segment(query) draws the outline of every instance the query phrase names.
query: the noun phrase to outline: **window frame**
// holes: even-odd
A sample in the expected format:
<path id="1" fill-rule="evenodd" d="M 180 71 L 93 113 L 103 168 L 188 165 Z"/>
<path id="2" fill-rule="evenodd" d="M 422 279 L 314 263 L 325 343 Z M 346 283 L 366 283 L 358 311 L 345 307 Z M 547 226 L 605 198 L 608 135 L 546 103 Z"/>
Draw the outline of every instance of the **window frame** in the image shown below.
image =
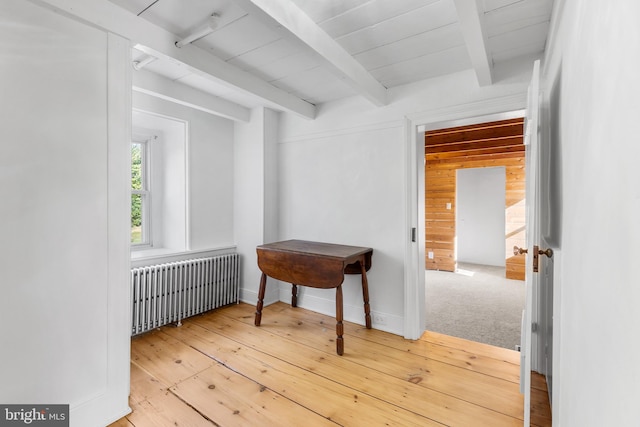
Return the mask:
<path id="1" fill-rule="evenodd" d="M 141 242 L 138 243 L 130 242 L 131 248 L 135 250 L 152 248 L 152 244 L 151 203 L 151 161 L 149 138 L 134 136 L 131 140 L 131 145 L 137 144 L 140 145 L 141 169 L 141 190 L 130 188 L 131 196 L 138 195 L 141 197 Z"/>

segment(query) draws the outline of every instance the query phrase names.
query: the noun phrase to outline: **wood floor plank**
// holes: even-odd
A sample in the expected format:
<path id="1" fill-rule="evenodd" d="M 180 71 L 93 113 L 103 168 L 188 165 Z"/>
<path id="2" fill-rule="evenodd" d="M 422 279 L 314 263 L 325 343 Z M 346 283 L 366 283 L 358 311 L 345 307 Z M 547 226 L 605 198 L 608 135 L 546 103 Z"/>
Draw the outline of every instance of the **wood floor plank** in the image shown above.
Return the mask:
<path id="1" fill-rule="evenodd" d="M 504 361 L 519 366 L 520 360 L 519 352 L 512 350 L 472 341 L 464 340 L 465 350 L 477 355 Z M 419 340 L 433 343 L 451 348 L 458 348 L 461 338 L 453 337 L 430 331 L 426 331 Z"/>
<path id="2" fill-rule="evenodd" d="M 136 402 L 139 402 L 152 399 L 159 394 L 164 394 L 168 391 L 168 386 L 164 384 L 156 378 L 144 370 L 138 365 L 132 362 L 130 372 L 130 398 Z"/>
<path id="3" fill-rule="evenodd" d="M 540 427 L 551 427 L 552 423 L 551 414 L 551 409 L 549 399 L 548 391 L 545 378 L 543 375 L 533 372 L 532 373 L 531 406 L 531 424 Z"/>
<path id="4" fill-rule="evenodd" d="M 415 354 L 456 366 L 507 380 L 519 385 L 520 368 L 519 363 L 520 352 L 428 331 L 418 341 L 406 340 L 400 336 L 373 329 L 367 329 L 361 325 L 345 322 L 344 327 L 345 335 L 352 335 L 410 353 Z M 268 306 L 268 311 L 278 313 L 279 315 L 270 320 L 263 318 L 263 325 L 271 322 L 275 325 L 297 328 L 302 327 L 301 320 L 309 324 L 310 320 L 330 334 L 335 320 L 329 316 L 292 307 L 288 304 L 281 302 Z M 532 394 L 531 398 L 532 420 L 537 426 L 551 426 L 551 421 L 549 400 L 544 376 L 532 372 Z M 253 314 L 254 308 L 246 303 L 235 315 L 237 319 L 249 324 L 253 322 Z M 522 412 L 520 407 L 517 412 Z"/>
<path id="5" fill-rule="evenodd" d="M 253 326 L 254 306 L 244 304 L 234 305 L 185 320 L 182 327 L 167 326 L 132 340 L 131 386 L 130 405 L 134 412 L 112 425 L 116 427 L 213 426 L 357 426 L 522 426 L 522 396 L 514 392 L 518 387 L 518 374 L 513 371 L 519 364 L 519 353 L 435 334 L 413 341 L 345 321 L 345 354 L 339 357 L 335 352 L 335 319 L 279 302 L 265 308 L 262 327 Z M 534 389 L 532 395 L 532 427 L 552 426 L 544 378 L 538 378 L 541 389 Z"/>
<path id="6" fill-rule="evenodd" d="M 510 381 L 519 383 L 520 369 L 519 364 L 520 352 L 502 348 L 449 336 L 435 332 L 426 331 L 419 340 L 408 340 L 398 335 L 374 329 L 368 329 L 361 325 L 346 322 L 344 326 L 345 335 L 352 335 L 386 345 L 401 350 L 424 356 L 436 360 Z M 269 306 L 269 310 L 273 310 L 279 313 L 286 313 L 290 319 L 287 324 L 295 324 L 302 315 L 306 321 L 312 320 L 319 325 L 330 328 L 333 319 L 327 321 L 328 317 L 319 313 L 306 311 L 302 314 L 288 304 L 280 302 Z M 240 304 L 236 318 L 242 319 L 246 322 L 253 322 L 254 307 L 248 304 Z M 532 387 L 547 392 L 546 381 L 542 375 L 532 375 Z M 273 321 L 278 324 L 278 319 Z"/>
<path id="7" fill-rule="evenodd" d="M 109 425 L 108 427 L 136 427 L 125 417 L 124 417 Z"/>
<path id="8" fill-rule="evenodd" d="M 396 349 L 441 361 L 445 363 L 510 381 L 519 385 L 519 352 L 427 331 L 418 341 L 407 340 L 397 335 L 373 329 L 367 329 L 361 325 L 345 322 L 345 335 L 352 335 L 383 344 Z M 280 302 L 269 306 L 266 310 L 283 315 L 271 318 L 263 316 L 262 325 L 269 324 L 296 328 L 302 326 L 301 321 L 314 323 L 325 330 L 327 334 L 331 335 L 334 320 L 329 316 L 292 307 L 288 304 Z M 532 374 L 532 422 L 539 426 L 551 426 L 550 408 L 544 376 Z M 249 324 L 253 322 L 254 307 L 247 304 L 241 304 L 238 311 L 234 311 L 235 318 Z M 328 343 L 325 347 L 330 350 L 332 344 Z M 521 408 L 516 411 L 521 414 Z"/>
<path id="9" fill-rule="evenodd" d="M 434 420 L 452 425 L 469 425 L 480 420 L 489 425 L 517 425 L 522 424 L 516 418 L 451 396 L 420 384 L 420 377 L 411 375 L 400 378 L 367 366 L 360 360 L 370 356 L 339 356 L 334 354 L 335 349 L 332 345 L 330 350 L 315 349 L 297 344 L 285 345 L 279 337 L 264 329 L 244 324 L 231 324 L 220 319 L 207 317 L 195 320 L 197 324 L 237 342 L 256 347 L 267 354 L 319 375 L 350 387 L 360 393 L 378 397 L 393 404 Z M 220 338 L 209 338 L 219 344 Z"/>
<path id="10" fill-rule="evenodd" d="M 532 376 L 531 381 L 532 387 L 543 392 L 548 394 L 548 391 L 545 376 L 541 374 L 535 373 L 537 372 L 532 372 Z"/>
<path id="11" fill-rule="evenodd" d="M 128 421 L 136 427 L 173 427 L 177 426 L 212 427 L 214 424 L 172 393 L 156 378 L 136 364 L 131 362 L 131 392 L 129 401 L 133 412 L 126 417 Z M 138 340 L 135 344 L 141 344 L 144 340 Z M 152 335 L 157 339 L 159 334 Z"/>
<path id="12" fill-rule="evenodd" d="M 418 340 L 407 340 L 400 336 L 373 329 L 366 329 L 364 326 L 345 322 L 345 335 L 353 335 L 404 351 L 441 361 L 456 366 L 504 379 L 519 384 L 520 369 L 519 364 L 520 352 L 488 345 L 442 334 L 428 331 Z M 534 416 L 540 426 L 551 425 L 550 408 L 546 383 L 544 376 L 532 372 L 532 399 L 531 403 Z M 302 312 L 286 303 L 279 302 L 270 306 L 269 310 L 284 314 L 291 318 L 285 323 L 290 326 L 295 325 L 303 318 L 308 322 L 311 318 L 318 325 L 330 327 L 334 319 L 322 314 L 306 311 Z M 252 322 L 254 307 L 245 303 L 236 314 L 236 318 L 241 319 L 246 322 Z M 283 324 L 283 319 L 273 319 L 274 323 Z"/>
<path id="13" fill-rule="evenodd" d="M 519 390 L 519 384 L 471 371 L 467 371 L 439 361 L 387 347 L 378 343 L 367 341 L 355 336 L 345 339 L 345 356 L 349 356 L 355 362 L 365 364 L 369 368 L 392 375 L 397 378 L 407 381 L 412 381 L 419 385 L 445 394 L 457 396 L 461 399 L 492 410 L 499 408 L 505 414 L 515 418 L 522 417 L 523 400 Z M 263 321 L 261 329 L 316 349 L 330 353 L 334 352 L 332 343 L 335 337 L 332 330 L 307 322 L 297 321 L 292 324 L 288 313 L 277 312 L 267 307 L 263 313 Z M 225 316 L 224 312 L 220 312 L 212 316 Z M 218 317 L 208 317 L 210 321 Z"/>
<path id="14" fill-rule="evenodd" d="M 353 389 L 345 386 L 334 380 L 317 374 L 309 369 L 301 368 L 287 361 L 254 349 L 250 346 L 230 339 L 194 323 L 185 322 L 179 331 L 167 329 L 167 333 L 179 333 L 182 338 L 191 345 L 218 360 L 228 368 L 245 376 L 312 411 L 340 425 L 349 426 L 366 425 L 435 426 L 440 424 L 407 410 L 366 394 L 354 393 Z M 286 351 L 297 353 L 295 346 Z M 301 425 L 291 423 L 287 425 Z"/>
<path id="15" fill-rule="evenodd" d="M 353 335 L 363 339 L 376 342 L 403 351 L 426 357 L 466 369 L 479 372 L 517 383 L 520 375 L 519 360 L 519 353 L 512 350 L 498 348 L 468 341 L 469 346 L 462 349 L 454 347 L 452 343 L 443 339 L 438 340 L 441 344 L 435 343 L 428 339 L 408 340 L 400 336 L 373 329 L 367 329 L 363 326 L 347 322 L 344 327 L 346 335 Z M 268 307 L 280 313 L 286 313 L 290 319 L 288 324 L 297 322 L 299 317 L 296 313 L 297 308 L 291 308 L 288 304 L 278 303 Z M 327 323 L 327 316 L 321 314 L 304 312 L 304 316 L 307 322 L 311 318 L 318 324 L 330 329 L 331 325 Z M 252 322 L 254 308 L 244 303 L 244 307 L 239 307 L 245 315 L 238 315 L 237 319 L 243 319 L 247 322 Z M 269 321 L 265 318 L 265 324 Z M 425 336 L 431 333 L 426 332 Z"/>
<path id="16" fill-rule="evenodd" d="M 182 380 L 213 365 L 215 362 L 172 337 L 155 330 L 133 339 L 131 354 L 132 361 L 155 377 L 166 387 L 173 385 Z"/>
<path id="17" fill-rule="evenodd" d="M 547 393 L 541 390 L 535 389 L 531 389 L 531 405 L 530 409 L 531 421 L 532 426 L 541 427 L 551 427 L 552 425 L 551 410 Z"/>
<path id="18" fill-rule="evenodd" d="M 155 396 L 154 399 L 131 403 L 132 411 L 126 418 L 136 427 L 173 427 L 177 426 L 192 427 L 214 427 L 215 425 L 173 394 L 168 392 L 168 393 Z"/>
<path id="19" fill-rule="evenodd" d="M 335 423 L 274 391 L 266 386 L 246 377 L 241 373 L 235 372 L 220 364 L 217 364 L 172 387 L 171 391 L 190 403 L 195 408 L 217 424 L 221 426 L 249 426 L 254 425 L 279 427 L 289 425 L 294 426 L 311 425 L 321 427 L 336 427 Z M 263 365 L 262 370 L 268 370 L 273 368 Z"/>

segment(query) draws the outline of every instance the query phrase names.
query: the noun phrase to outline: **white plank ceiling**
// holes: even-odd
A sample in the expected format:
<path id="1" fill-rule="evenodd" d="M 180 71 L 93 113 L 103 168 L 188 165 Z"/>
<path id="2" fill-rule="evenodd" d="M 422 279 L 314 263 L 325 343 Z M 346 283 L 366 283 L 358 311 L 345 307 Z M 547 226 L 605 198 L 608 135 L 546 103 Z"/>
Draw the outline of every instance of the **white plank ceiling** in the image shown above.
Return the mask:
<path id="1" fill-rule="evenodd" d="M 247 108 L 263 105 L 313 118 L 316 104 L 356 95 L 364 96 L 377 105 L 385 105 L 387 88 L 468 69 L 475 69 L 480 85 L 491 84 L 494 65 L 520 57 L 542 53 L 547 39 L 553 0 L 110 0 L 137 20 L 143 19 L 173 35 L 177 42 L 202 26 L 215 13 L 215 29 L 209 34 L 178 50 L 190 51 L 187 57 L 224 65 L 224 73 L 215 72 L 219 66 L 204 67 L 166 51 L 157 55 L 158 48 L 134 39 L 133 62 L 140 61 L 151 55 L 155 59 L 134 74 L 134 85 L 145 86 L 145 73 L 155 73 L 175 83 L 187 85 L 235 105 Z"/>

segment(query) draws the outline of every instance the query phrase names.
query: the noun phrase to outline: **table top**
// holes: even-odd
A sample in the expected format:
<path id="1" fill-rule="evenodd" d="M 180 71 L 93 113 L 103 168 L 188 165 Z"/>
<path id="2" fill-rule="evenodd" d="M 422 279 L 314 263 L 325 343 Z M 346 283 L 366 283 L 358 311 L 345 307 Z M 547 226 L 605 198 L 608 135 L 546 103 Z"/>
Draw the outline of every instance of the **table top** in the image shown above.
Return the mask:
<path id="1" fill-rule="evenodd" d="M 305 254 L 332 258 L 347 259 L 364 254 L 372 252 L 372 248 L 336 244 L 301 240 L 288 240 L 286 241 L 276 242 L 258 246 L 257 249 Z"/>

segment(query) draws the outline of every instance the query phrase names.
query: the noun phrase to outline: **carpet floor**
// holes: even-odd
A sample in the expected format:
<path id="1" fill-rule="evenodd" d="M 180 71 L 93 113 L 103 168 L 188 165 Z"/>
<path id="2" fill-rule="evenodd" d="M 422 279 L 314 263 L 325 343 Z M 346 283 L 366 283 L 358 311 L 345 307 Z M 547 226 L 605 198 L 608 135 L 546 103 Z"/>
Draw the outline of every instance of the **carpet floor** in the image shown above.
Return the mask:
<path id="1" fill-rule="evenodd" d="M 520 343 L 521 318 L 525 297 L 524 281 L 506 279 L 504 275 L 505 267 L 498 267 L 464 263 L 459 263 L 456 273 L 430 270 L 426 270 L 426 328 L 431 331 L 514 350 Z"/>

